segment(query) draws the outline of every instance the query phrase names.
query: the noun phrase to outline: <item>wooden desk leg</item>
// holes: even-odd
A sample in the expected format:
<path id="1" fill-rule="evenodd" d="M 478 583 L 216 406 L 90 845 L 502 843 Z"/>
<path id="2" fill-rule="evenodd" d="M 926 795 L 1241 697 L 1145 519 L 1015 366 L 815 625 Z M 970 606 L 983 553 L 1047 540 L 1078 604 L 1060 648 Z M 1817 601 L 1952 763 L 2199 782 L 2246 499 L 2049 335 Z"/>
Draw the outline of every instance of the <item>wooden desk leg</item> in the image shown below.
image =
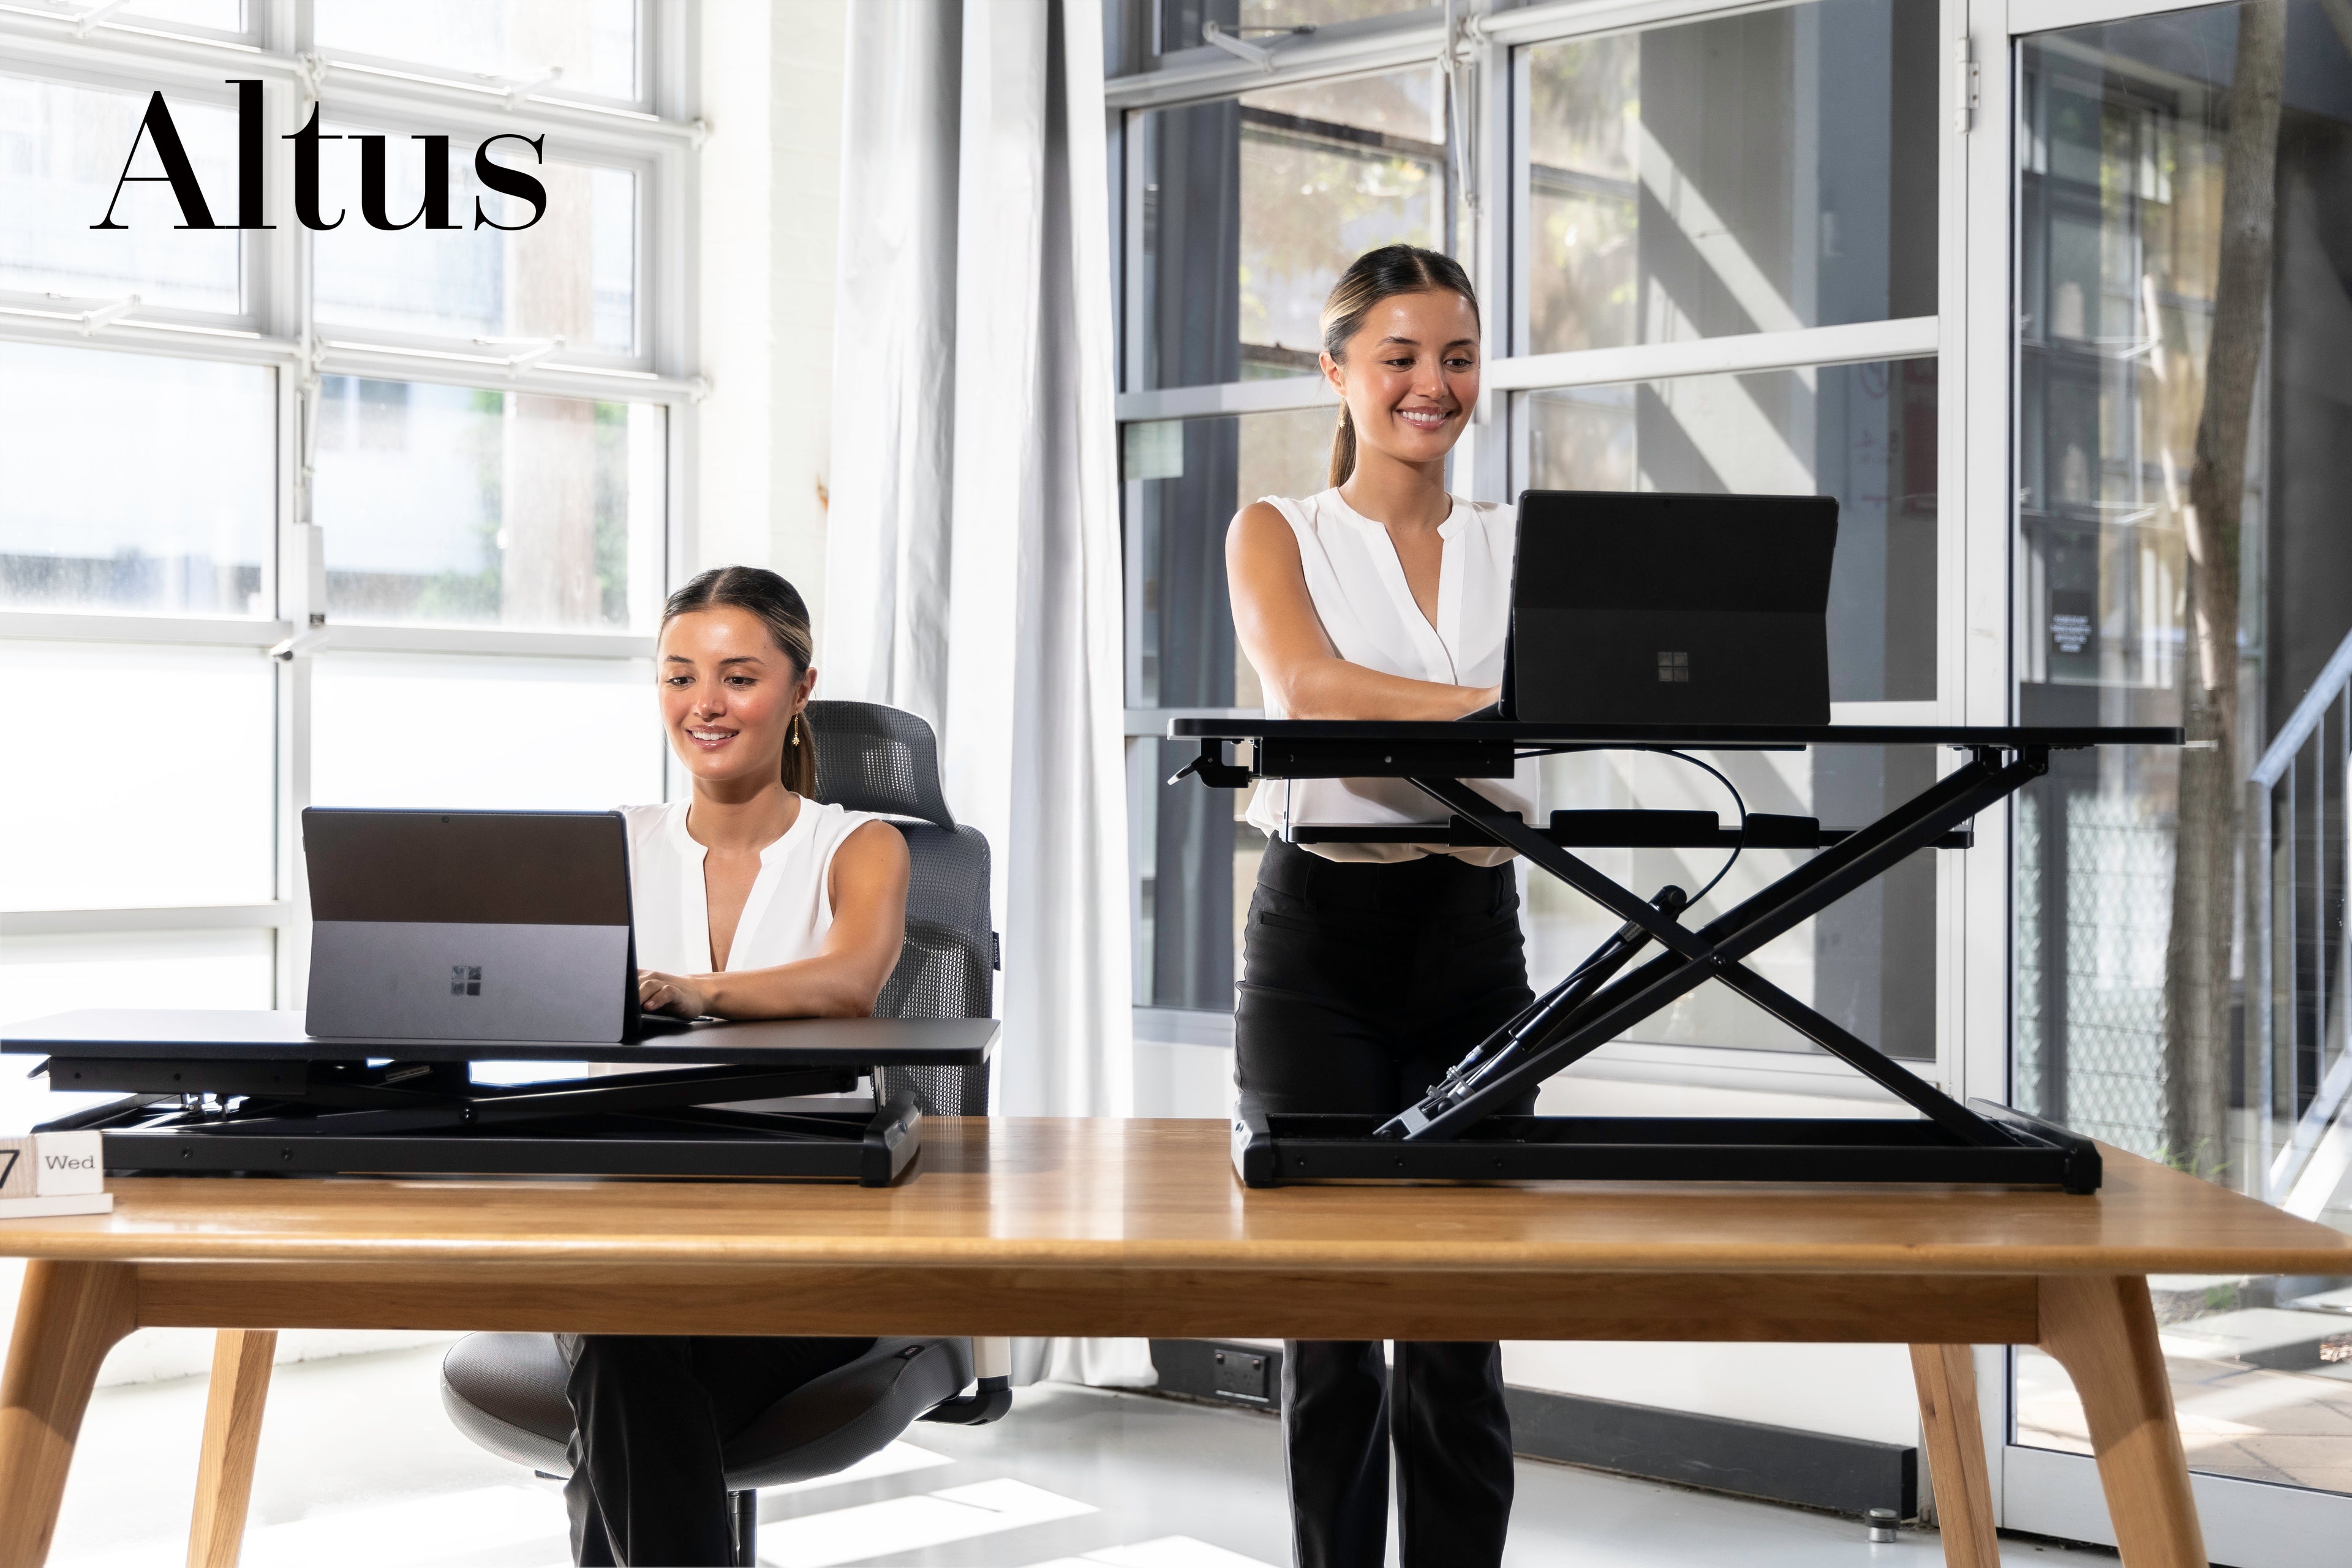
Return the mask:
<path id="1" fill-rule="evenodd" d="M 218 1331 L 210 1382 L 187 1559 L 188 1568 L 236 1568 L 247 1520 L 256 1458 L 278 1336 L 276 1331 Z"/>
<path id="2" fill-rule="evenodd" d="M 27 1263 L 5 1372 L 0 1372 L 0 1568 L 40 1568 L 49 1549 L 78 1433 L 98 1373 L 108 1351 L 136 1326 L 136 1279 L 129 1265 L 35 1260 Z"/>
<path id="3" fill-rule="evenodd" d="M 2205 1568 L 2207 1561 L 2147 1283 L 2142 1277 L 2053 1277 L 2040 1280 L 2041 1347 L 2066 1368 L 2082 1401 L 2120 1554 L 2126 1568 Z"/>
<path id="4" fill-rule="evenodd" d="M 2000 1568 L 2000 1556 L 1974 1378 L 1971 1347 L 1962 1345 L 1912 1345 L 1910 1351 L 1947 1568 Z"/>

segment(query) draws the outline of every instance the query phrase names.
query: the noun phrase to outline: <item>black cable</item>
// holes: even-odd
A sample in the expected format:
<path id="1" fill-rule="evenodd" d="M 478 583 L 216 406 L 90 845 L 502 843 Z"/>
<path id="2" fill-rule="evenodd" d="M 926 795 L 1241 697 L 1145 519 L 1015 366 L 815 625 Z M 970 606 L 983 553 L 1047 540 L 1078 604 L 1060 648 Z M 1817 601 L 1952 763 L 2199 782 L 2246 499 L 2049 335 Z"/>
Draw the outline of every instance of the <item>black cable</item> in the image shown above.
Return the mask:
<path id="1" fill-rule="evenodd" d="M 1712 765 L 1680 751 L 1670 749 L 1656 749 L 1656 753 L 1673 757 L 1700 768 L 1713 776 L 1730 793 L 1739 814 L 1738 836 L 1730 855 L 1713 878 L 1687 900 L 1685 908 L 1694 908 L 1723 879 L 1744 851 L 1748 828 L 1748 815 L 1743 797 L 1727 775 Z"/>
<path id="2" fill-rule="evenodd" d="M 1748 816 L 1743 797 L 1730 780 L 1717 768 L 1682 751 L 1667 747 L 1573 743 L 1563 743 L 1517 749 L 1516 754 L 1519 759 L 1606 751 L 1629 751 L 1672 757 L 1699 768 L 1715 777 L 1730 794 L 1740 816 L 1738 835 L 1730 856 L 1711 879 L 1687 900 L 1685 909 L 1695 908 L 1706 894 L 1722 880 L 1744 852 Z"/>

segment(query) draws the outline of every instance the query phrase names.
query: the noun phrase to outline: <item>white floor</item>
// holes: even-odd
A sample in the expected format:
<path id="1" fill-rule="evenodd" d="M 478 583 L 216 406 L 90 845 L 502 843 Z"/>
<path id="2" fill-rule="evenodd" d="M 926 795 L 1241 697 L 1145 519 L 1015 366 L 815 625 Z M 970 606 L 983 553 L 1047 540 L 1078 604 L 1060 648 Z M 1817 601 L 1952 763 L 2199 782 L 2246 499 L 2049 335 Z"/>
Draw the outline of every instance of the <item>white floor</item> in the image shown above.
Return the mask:
<path id="1" fill-rule="evenodd" d="M 851 1475 L 762 1494 L 761 1560 L 789 1568 L 858 1563 L 886 1568 L 1247 1568 L 1287 1563 L 1278 1428 L 1265 1415 L 1060 1385 L 1024 1390 L 1008 1419 L 982 1429 L 924 1426 Z M 563 1509 L 558 1489 L 473 1447 L 446 1423 L 437 1398 L 437 1347 L 279 1366 L 266 1424 L 244 1563 L 248 1567 L 550 1568 L 567 1561 Z M 1858 1522 L 1523 1460 L 1508 1561 L 1520 1568 L 1930 1568 L 1943 1560 L 1937 1536 L 1907 1531 L 1895 1545 L 1869 1545 Z M 174 1568 L 183 1562 L 205 1388 L 202 1377 L 100 1390 L 84 1426 L 51 1562 L 60 1568 Z M 2113 1564 L 2113 1555 L 2017 1541 L 2003 1543 L 2006 1564 Z"/>

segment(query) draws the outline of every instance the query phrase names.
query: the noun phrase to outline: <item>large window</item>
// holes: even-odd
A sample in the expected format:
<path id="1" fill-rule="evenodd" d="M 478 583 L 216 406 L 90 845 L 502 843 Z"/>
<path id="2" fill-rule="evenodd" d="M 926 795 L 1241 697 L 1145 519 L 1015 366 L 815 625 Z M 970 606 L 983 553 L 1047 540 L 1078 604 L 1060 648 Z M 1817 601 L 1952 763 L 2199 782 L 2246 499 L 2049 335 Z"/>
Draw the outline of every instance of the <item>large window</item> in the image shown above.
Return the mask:
<path id="1" fill-rule="evenodd" d="M 2352 679 L 2352 558 L 2343 515 L 2352 427 L 2342 355 L 2352 311 L 2352 32 L 2318 0 L 2224 6 L 2034 35 L 2021 41 L 2017 116 L 2016 703 L 2030 721 L 2182 724 L 2192 748 L 2063 753 L 2019 802 L 2015 818 L 2013 1081 L 2020 1106 L 2339 1228 L 2352 1228 L 2352 1039 L 2347 1038 L 2347 689 Z M 2190 1465 L 2255 1480 L 2352 1493 L 2344 1356 L 2352 1346 L 2352 1279 L 2173 1278 L 2154 1282 Z M 2019 1355 L 2015 1440 L 2030 1447 L 2086 1453 L 2080 1405 L 2067 1381 L 2038 1353 Z"/>
<path id="2" fill-rule="evenodd" d="M 1273 407 L 1227 417 L 1133 419 L 1123 427 L 1128 584 L 1129 709 L 1139 716 L 1129 758 L 1135 847 L 1138 1001 L 1142 1005 L 1230 1012 L 1237 926 L 1265 845 L 1231 795 L 1160 786 L 1177 750 L 1155 740 L 1164 710 L 1259 705 L 1255 679 L 1235 645 L 1223 579 L 1223 528 L 1240 504 L 1267 494 L 1307 494 L 1324 487 L 1333 421 L 1318 372 L 1321 302 L 1346 266 L 1363 250 L 1397 240 L 1444 248 L 1457 228 L 1448 170 L 1445 74 L 1425 62 L 1407 68 L 1270 88 L 1129 116 L 1127 129 L 1129 252 L 1126 385 L 1215 408 L 1224 389 L 1271 390 Z"/>
<path id="3" fill-rule="evenodd" d="M 1937 363 L 1942 79 L 1936 0 L 1811 0 L 1622 32 L 1602 18 L 1491 9 L 1451 70 L 1437 61 L 1444 16 L 1378 7 L 1160 5 L 1161 53 L 1112 89 L 1124 105 L 1125 324 L 1122 395 L 1137 1004 L 1213 1016 L 1230 1014 L 1239 924 L 1265 845 L 1232 795 L 1162 782 L 1184 759 L 1159 736 L 1172 711 L 1259 707 L 1262 695 L 1234 639 L 1223 567 L 1223 533 L 1240 504 L 1323 489 L 1334 408 L 1316 371 L 1320 304 L 1343 267 L 1367 248 L 1398 240 L 1450 250 L 1472 270 L 1487 317 L 1486 408 L 1455 456 L 1455 490 L 1501 500 L 1530 487 L 1832 494 L 1842 505 L 1832 624 L 1835 702 L 1846 721 L 1915 721 L 1936 716 L 1949 625 L 1938 523 L 1945 480 Z M 1779 983 L 1904 1057 L 1935 1059 L 1942 1036 L 1936 935 L 1941 871 L 1926 854 L 1764 954 Z M 1761 808 L 1854 826 L 1933 781 L 1933 754 L 1853 749 L 1794 762 L 1717 757 Z M 1547 806 L 1727 806 L 1700 773 L 1647 759 L 1548 763 Z M 1643 1044 L 1804 1054 L 1804 1043 L 1738 999 L 1708 990 L 1644 1026 Z M 1616 923 L 1540 876 L 1530 886 L 1531 958 L 1540 975 L 1562 973 Z M 1614 868 L 1643 881 L 1706 881 L 1712 858 L 1644 850 Z M 1200 28 L 1207 22 L 1272 52 L 1270 72 L 1239 61 L 1222 81 Z M 1736 900 L 1790 858 L 1758 852 L 1714 896 Z"/>
<path id="4" fill-rule="evenodd" d="M 1523 348 L 1534 353 L 1646 343 L 1934 314 L 1937 271 L 1936 5 L 1918 0 L 1816 0 L 1675 26 L 1544 44 L 1519 52 L 1525 126 Z"/>
<path id="5" fill-rule="evenodd" d="M 1137 115 L 1132 129 L 1140 179 L 1137 315 L 1129 386 L 1173 387 L 1316 374 L 1322 301 L 1347 265 L 1365 248 L 1398 241 L 1444 248 L 1449 238 L 1443 75 L 1432 67 L 1256 92 L 1234 99 Z"/>
<path id="6" fill-rule="evenodd" d="M 276 551 L 277 448 L 281 366 L 124 353 L 79 346 L 0 341 L 0 608 L 268 618 L 276 608 L 266 588 Z"/>
<path id="7" fill-rule="evenodd" d="M 692 383 L 678 230 L 693 171 L 685 60 L 664 57 L 668 0 L 140 1 L 79 17 L 16 6 L 0 27 L 0 731 L 19 742 L 0 774 L 0 810 L 17 833 L 0 862 L 0 1018 L 105 1000 L 257 1006 L 299 1002 L 304 921 L 298 812 L 318 805 L 601 807 L 663 794 L 663 756 L 648 717 L 650 630 L 665 587 Z M 238 216 L 238 93 L 228 79 L 260 79 L 269 228 L 189 230 L 167 182 L 125 184 L 110 229 L 98 229 L 135 140 L 134 177 L 167 173 L 139 127 L 159 88 L 215 221 Z M 286 142 L 316 110 L 322 131 L 320 231 L 297 221 Z M 546 192 L 540 221 L 513 229 L 529 204 L 477 182 L 475 149 L 497 136 L 544 139 L 499 143 L 495 161 L 535 174 Z M 383 199 L 364 211 L 362 171 L 381 167 Z"/>

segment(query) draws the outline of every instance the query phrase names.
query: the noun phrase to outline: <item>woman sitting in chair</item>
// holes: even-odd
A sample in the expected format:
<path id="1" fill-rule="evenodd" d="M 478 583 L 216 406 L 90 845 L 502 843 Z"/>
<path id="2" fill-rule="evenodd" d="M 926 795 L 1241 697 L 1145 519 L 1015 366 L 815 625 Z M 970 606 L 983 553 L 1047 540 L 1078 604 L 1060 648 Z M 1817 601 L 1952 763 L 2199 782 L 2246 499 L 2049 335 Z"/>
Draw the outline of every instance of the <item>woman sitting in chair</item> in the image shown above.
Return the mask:
<path id="1" fill-rule="evenodd" d="M 626 808 L 641 1004 L 649 1010 L 739 1019 L 870 1015 L 901 953 L 909 858 L 900 833 L 881 819 L 814 802 L 815 749 L 803 711 L 815 686 L 808 613 L 793 585 L 767 570 L 740 566 L 704 572 L 666 604 L 656 650 L 661 711 L 669 743 L 693 782 L 688 801 Z M 610 1336 L 560 1335 L 575 1426 L 572 1477 L 565 1488 L 575 1560 L 583 1564 L 712 1564 L 732 1562 L 731 1528 L 721 1459 L 722 1443 L 782 1396 L 866 1352 L 872 1339 Z"/>

